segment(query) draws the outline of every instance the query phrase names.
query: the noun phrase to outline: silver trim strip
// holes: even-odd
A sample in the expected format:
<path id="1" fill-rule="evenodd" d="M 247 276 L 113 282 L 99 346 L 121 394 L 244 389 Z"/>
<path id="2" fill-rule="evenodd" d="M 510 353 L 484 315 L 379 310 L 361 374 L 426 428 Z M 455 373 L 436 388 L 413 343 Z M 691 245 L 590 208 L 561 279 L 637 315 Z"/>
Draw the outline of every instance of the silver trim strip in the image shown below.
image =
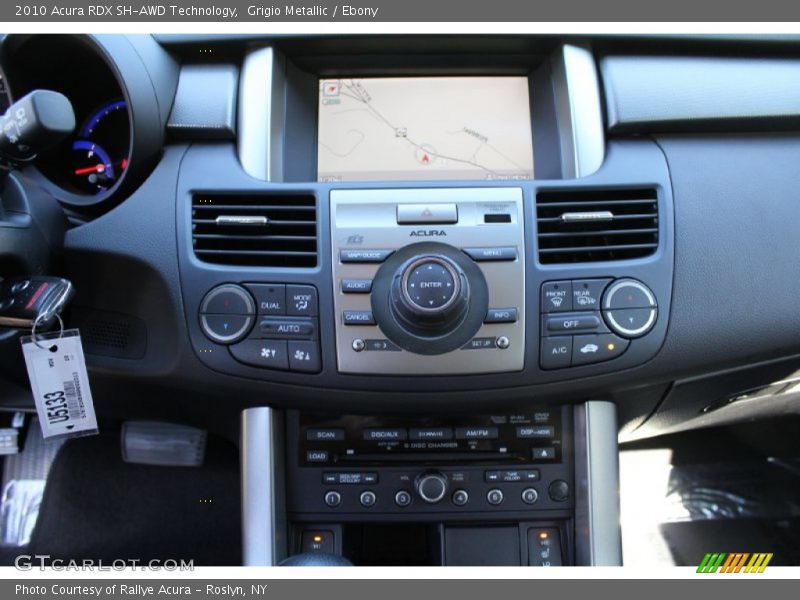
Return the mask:
<path id="1" fill-rule="evenodd" d="M 243 168 L 250 176 L 267 181 L 283 181 L 283 142 L 285 114 L 285 62 L 282 56 L 269 46 L 252 51 L 245 57 L 241 72 L 239 87 L 238 120 L 237 126 L 239 159 Z"/>
<path id="2" fill-rule="evenodd" d="M 287 555 L 287 533 L 284 496 L 282 451 L 283 445 L 282 414 L 268 407 L 259 407 L 243 410 L 241 417 L 241 435 L 240 444 L 241 460 L 243 565 L 248 566 L 271 566 L 279 563 Z"/>
<path id="3" fill-rule="evenodd" d="M 564 178 L 575 178 L 584 177 L 597 171 L 604 161 L 605 151 L 604 127 L 598 75 L 593 55 L 587 48 L 568 44 L 561 47 L 553 61 L 554 86 L 557 117 L 562 146 L 562 169 Z"/>
<path id="4" fill-rule="evenodd" d="M 605 401 L 590 401 L 575 407 L 575 455 L 576 499 L 576 564 L 580 566 L 622 566 L 622 550 L 619 514 L 619 479 L 616 408 L 613 403 Z"/>
<path id="5" fill-rule="evenodd" d="M 562 222 L 570 223 L 573 222 L 589 222 L 612 221 L 614 217 L 613 213 L 609 211 L 595 211 L 591 212 L 567 212 L 562 214 L 560 218 Z"/>
<path id="6" fill-rule="evenodd" d="M 268 220 L 266 216 L 227 215 L 221 215 L 216 218 L 216 225 L 221 226 L 264 226 L 268 224 Z"/>

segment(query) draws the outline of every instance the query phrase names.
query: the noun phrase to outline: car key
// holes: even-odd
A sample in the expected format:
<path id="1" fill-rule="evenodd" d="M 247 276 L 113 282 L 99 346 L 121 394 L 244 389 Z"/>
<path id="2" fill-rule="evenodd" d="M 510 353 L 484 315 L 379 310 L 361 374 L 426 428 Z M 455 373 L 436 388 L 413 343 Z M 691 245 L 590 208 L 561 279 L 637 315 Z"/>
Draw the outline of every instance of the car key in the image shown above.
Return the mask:
<path id="1" fill-rule="evenodd" d="M 61 312 L 74 293 L 74 289 L 70 281 L 62 278 L 42 276 L 24 277 L 8 278 L 0 282 L 0 327 L 9 327 L 25 329 L 32 329 L 35 322 L 38 327 L 47 328 Z"/>

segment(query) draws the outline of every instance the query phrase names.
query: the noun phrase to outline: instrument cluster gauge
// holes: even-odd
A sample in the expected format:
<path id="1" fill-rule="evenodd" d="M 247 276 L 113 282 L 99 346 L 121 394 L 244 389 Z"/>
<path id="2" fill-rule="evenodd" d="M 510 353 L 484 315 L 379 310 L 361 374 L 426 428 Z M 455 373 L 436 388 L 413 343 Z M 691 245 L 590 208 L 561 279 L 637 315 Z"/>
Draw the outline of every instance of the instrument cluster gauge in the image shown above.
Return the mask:
<path id="1" fill-rule="evenodd" d="M 103 104 L 89 115 L 85 120 L 72 143 L 69 170 L 73 186 L 81 192 L 88 194 L 101 194 L 107 192 L 122 176 L 129 163 L 130 135 L 127 102 L 117 99 Z"/>

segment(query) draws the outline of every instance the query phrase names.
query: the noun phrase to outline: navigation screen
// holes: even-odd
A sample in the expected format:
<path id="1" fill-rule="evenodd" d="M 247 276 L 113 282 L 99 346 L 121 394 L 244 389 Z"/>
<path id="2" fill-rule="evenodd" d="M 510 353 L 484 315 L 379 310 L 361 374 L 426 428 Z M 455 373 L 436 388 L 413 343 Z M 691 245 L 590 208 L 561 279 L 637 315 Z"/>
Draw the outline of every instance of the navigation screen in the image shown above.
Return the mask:
<path id="1" fill-rule="evenodd" d="M 533 179 L 533 157 L 528 82 L 526 77 L 428 77 L 408 78 L 323 79 L 319 86 L 318 181 L 412 180 L 445 180 L 454 179 L 487 180 Z"/>

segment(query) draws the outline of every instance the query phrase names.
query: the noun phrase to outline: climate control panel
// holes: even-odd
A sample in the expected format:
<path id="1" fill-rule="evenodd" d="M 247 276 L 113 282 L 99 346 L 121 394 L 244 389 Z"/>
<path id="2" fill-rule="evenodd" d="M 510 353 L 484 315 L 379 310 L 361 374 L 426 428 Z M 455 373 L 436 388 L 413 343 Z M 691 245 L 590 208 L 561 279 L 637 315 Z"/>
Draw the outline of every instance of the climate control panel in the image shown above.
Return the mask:
<path id="1" fill-rule="evenodd" d="M 313 286 L 276 283 L 255 283 L 233 284 L 229 283 L 217 286 L 209 291 L 201 301 L 199 319 L 201 329 L 207 338 L 216 344 L 227 346 L 228 352 L 239 363 L 260 368 L 313 373 L 321 371 L 321 352 L 319 338 L 319 317 L 317 289 Z"/>
<path id="2" fill-rule="evenodd" d="M 628 349 L 631 340 L 646 335 L 655 325 L 658 312 L 658 307 L 655 295 L 643 282 L 630 278 L 600 278 L 594 279 L 552 281 L 542 284 L 540 302 L 541 328 L 540 366 L 544 369 L 555 369 L 585 365 L 611 360 L 620 356 Z"/>

